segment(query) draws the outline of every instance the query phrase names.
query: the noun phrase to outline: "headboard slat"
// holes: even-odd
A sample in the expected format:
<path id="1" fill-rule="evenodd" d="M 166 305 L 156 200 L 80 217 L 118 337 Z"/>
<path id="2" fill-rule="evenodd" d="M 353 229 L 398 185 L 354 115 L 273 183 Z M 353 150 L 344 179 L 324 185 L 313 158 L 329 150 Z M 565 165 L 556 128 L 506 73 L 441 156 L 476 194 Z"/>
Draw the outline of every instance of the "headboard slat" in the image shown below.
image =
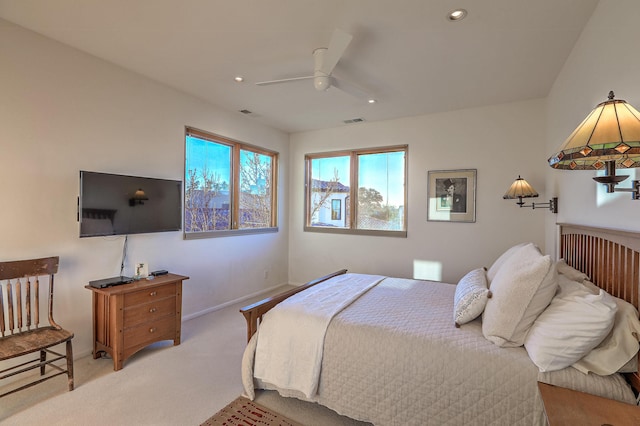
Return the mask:
<path id="1" fill-rule="evenodd" d="M 635 283 L 640 282 L 640 253 L 633 253 L 633 276 L 632 281 Z M 640 306 L 639 294 L 640 290 L 639 288 L 631 288 L 630 291 L 629 299 L 632 300 L 631 304 L 635 306 Z"/>

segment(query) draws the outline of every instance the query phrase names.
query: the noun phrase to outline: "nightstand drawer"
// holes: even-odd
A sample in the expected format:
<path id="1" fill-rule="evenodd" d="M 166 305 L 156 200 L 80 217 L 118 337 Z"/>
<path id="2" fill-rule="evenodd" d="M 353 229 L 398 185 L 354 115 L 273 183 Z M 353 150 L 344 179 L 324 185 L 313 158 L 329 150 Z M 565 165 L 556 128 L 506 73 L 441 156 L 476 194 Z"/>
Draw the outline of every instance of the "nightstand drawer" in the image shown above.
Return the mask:
<path id="1" fill-rule="evenodd" d="M 164 318 L 124 330 L 124 346 L 125 350 L 130 347 L 144 345 L 160 340 L 173 339 L 176 333 L 176 316 L 169 316 Z"/>
<path id="2" fill-rule="evenodd" d="M 166 297 L 174 296 L 176 293 L 176 288 L 174 283 L 169 285 L 153 287 L 148 289 L 128 293 L 124 295 L 124 306 L 125 308 L 141 304 L 149 303 Z"/>
<path id="3" fill-rule="evenodd" d="M 175 315 L 176 311 L 176 297 L 172 293 L 171 297 L 155 300 L 150 303 L 136 305 L 125 309 L 124 312 L 124 323 L 127 328 L 135 327 L 137 325 L 156 320 L 168 315 Z"/>

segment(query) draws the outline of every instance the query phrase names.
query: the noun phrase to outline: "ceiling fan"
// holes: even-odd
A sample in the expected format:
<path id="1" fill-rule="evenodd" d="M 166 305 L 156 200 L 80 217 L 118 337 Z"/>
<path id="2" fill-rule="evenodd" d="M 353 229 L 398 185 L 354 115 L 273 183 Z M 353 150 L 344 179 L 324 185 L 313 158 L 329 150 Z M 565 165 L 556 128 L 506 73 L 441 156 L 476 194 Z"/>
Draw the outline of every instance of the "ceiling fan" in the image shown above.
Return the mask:
<path id="1" fill-rule="evenodd" d="M 274 80 L 257 82 L 256 85 L 262 86 L 313 79 L 314 88 L 318 91 L 325 91 L 333 86 L 359 98 L 370 100 L 373 99 L 367 92 L 353 84 L 337 78 L 331 74 L 352 40 L 353 36 L 341 30 L 336 29 L 333 34 L 328 47 L 323 47 L 317 48 L 313 51 L 314 65 L 314 71 L 312 75 Z"/>

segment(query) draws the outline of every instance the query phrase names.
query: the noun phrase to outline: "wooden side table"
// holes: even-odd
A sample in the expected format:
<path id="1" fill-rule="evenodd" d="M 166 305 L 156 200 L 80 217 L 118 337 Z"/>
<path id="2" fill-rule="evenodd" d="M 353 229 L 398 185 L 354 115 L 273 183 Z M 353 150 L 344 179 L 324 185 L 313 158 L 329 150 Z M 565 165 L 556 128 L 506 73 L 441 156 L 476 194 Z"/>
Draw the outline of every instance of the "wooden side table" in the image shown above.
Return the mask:
<path id="1" fill-rule="evenodd" d="M 640 425 L 640 407 L 633 405 L 561 387 L 538 382 L 538 386 L 543 401 L 546 418 L 550 426 L 570 425 L 595 426 L 635 426 Z"/>
<path id="2" fill-rule="evenodd" d="M 120 370 L 123 366 L 124 361 L 138 351 L 152 343 L 164 340 L 173 340 L 174 346 L 180 344 L 181 330 L 182 281 L 190 278 L 170 273 L 151 280 L 144 279 L 128 284 L 99 289 L 87 285 L 86 288 L 92 291 L 93 329 L 93 358 L 98 359 L 102 353 L 107 353 L 113 358 L 114 370 Z"/>

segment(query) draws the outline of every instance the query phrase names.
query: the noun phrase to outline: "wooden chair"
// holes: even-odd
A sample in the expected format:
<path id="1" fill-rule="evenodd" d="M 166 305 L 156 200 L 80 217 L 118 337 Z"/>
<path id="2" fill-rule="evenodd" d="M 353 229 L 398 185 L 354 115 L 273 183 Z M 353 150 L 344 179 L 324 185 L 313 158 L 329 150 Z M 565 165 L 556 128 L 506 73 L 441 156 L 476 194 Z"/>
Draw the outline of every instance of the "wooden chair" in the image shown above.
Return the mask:
<path id="1" fill-rule="evenodd" d="M 38 358 L 0 370 L 0 380 L 10 378 L 18 374 L 39 368 L 40 376 L 28 383 L 1 394 L 0 398 L 63 374 L 68 375 L 68 387 L 70 391 L 74 389 L 72 343 L 73 333 L 63 329 L 53 320 L 54 275 L 58 270 L 59 257 L 46 258 L 17 261 L 0 262 L 0 362 L 11 359 L 39 352 Z M 40 327 L 40 279 L 49 283 L 48 301 L 48 325 Z M 66 342 L 66 355 L 55 352 L 49 348 Z M 49 372 L 55 373 L 46 375 L 45 368 L 50 367 Z M 66 365 L 55 362 L 66 359 Z M 47 354 L 52 354 L 53 358 L 47 359 Z"/>

